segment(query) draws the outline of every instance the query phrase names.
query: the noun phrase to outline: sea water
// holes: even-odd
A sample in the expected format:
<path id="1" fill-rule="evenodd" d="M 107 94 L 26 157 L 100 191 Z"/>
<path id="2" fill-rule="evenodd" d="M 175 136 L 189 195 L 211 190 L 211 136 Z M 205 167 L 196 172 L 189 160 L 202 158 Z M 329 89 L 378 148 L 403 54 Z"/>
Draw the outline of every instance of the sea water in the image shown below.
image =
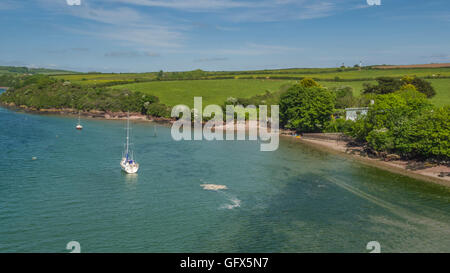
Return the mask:
<path id="1" fill-rule="evenodd" d="M 119 167 L 125 136 L 125 121 L 82 119 L 83 131 L 74 130 L 78 117 L 69 117 L 29 114 L 0 109 L 0 252 L 68 252 L 65 245 L 71 241 L 80 242 L 82 252 L 369 252 L 365 247 L 370 240 L 379 242 L 382 252 L 450 252 L 450 191 L 446 188 L 360 164 L 355 160 L 315 149 L 300 143 L 292 138 L 281 138 L 279 150 L 272 152 L 261 152 L 257 141 L 172 141 L 169 127 L 157 125 L 157 134 L 154 138 L 154 123 L 133 122 L 132 139 L 136 160 L 141 164 L 138 175 L 125 175 Z"/>

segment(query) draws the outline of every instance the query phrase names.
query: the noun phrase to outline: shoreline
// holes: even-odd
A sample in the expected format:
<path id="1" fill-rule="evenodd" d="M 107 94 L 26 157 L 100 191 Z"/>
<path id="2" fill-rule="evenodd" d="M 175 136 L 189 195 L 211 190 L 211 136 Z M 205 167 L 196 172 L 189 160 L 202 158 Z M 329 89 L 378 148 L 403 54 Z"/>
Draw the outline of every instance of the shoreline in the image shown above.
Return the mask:
<path id="1" fill-rule="evenodd" d="M 426 167 L 427 163 L 411 160 L 408 161 L 404 160 L 398 160 L 386 161 L 381 158 L 365 156 L 358 154 L 361 147 L 347 147 L 347 141 L 330 141 L 308 138 L 295 138 L 298 142 L 320 150 L 340 155 L 363 164 L 406 176 L 426 182 L 429 182 L 450 188 L 450 176 L 439 177 L 438 175 L 442 172 L 446 173 L 450 173 L 450 166 L 435 164 L 429 164 L 431 165 Z M 294 138 L 288 135 L 283 135 L 283 137 L 287 137 Z"/>
<path id="2" fill-rule="evenodd" d="M 14 111 L 23 111 L 27 113 L 35 114 L 73 116 L 77 116 L 79 113 L 82 117 L 95 119 L 118 120 L 122 120 L 127 119 L 127 112 L 117 112 L 96 110 L 84 111 L 78 111 L 74 109 L 70 108 L 56 109 L 57 108 L 40 109 L 30 108 L 26 106 L 19 106 L 12 104 L 5 104 L 0 102 L 0 106 Z M 129 115 L 130 120 L 146 121 L 167 124 L 171 124 L 176 120 L 171 118 L 155 117 L 149 116 L 134 112 L 130 112 Z"/>
<path id="3" fill-rule="evenodd" d="M 344 140 L 333 141 L 315 138 L 310 136 L 298 138 L 292 135 L 292 131 L 281 129 L 279 131 L 279 137 L 290 138 L 306 145 L 311 146 L 324 151 L 341 155 L 366 165 L 376 167 L 381 169 L 413 178 L 426 182 L 430 182 L 450 188 L 450 176 L 439 177 L 439 173 L 450 173 L 450 166 L 442 165 L 436 165 L 424 166 L 424 163 L 412 160 L 407 161 L 403 160 L 398 160 L 384 161 L 378 157 L 370 157 L 366 155 L 361 155 L 361 151 L 362 147 L 358 146 L 352 147 L 347 146 L 348 141 Z M 18 106 L 11 104 L 0 103 L 1 106 L 14 111 L 21 110 L 27 113 L 72 116 L 76 116 L 79 112 L 71 108 L 59 109 L 34 109 L 24 106 Z M 127 118 L 127 112 L 117 112 L 92 110 L 87 112 L 80 112 L 81 116 L 94 119 L 117 120 L 123 120 Z M 139 114 L 141 113 L 130 113 L 130 120 L 141 121 L 154 122 L 162 124 L 171 124 L 176 120 L 172 118 L 160 118 Z M 246 130 L 249 129 L 249 125 L 246 121 Z M 226 127 L 224 122 L 223 130 Z"/>

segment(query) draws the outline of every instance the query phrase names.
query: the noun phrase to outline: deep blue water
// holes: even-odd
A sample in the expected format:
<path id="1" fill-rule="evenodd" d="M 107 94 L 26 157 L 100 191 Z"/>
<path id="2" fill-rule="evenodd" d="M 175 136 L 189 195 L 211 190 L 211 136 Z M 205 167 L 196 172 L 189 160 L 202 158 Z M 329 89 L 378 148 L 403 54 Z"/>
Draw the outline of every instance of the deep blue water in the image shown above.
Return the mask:
<path id="1" fill-rule="evenodd" d="M 80 242 L 83 252 L 368 252 L 365 247 L 368 241 L 379 241 L 382 252 L 450 252 L 450 192 L 446 188 L 359 164 L 353 160 L 314 149 L 289 138 L 282 139 L 277 152 L 259 152 L 259 143 L 246 141 L 201 142 L 195 141 L 176 142 L 171 139 L 169 127 L 157 126 L 157 137 L 153 137 L 154 125 L 150 123 L 133 123 L 133 143 L 141 168 L 137 177 L 122 174 L 119 165 L 125 133 L 123 121 L 83 119 L 84 131 L 75 131 L 76 118 L 25 114 L 0 108 L 0 149 L 2 156 L 0 163 L 0 252 L 66 252 L 66 243 L 73 240 Z M 227 186 L 227 190 L 216 191 L 206 190 L 200 186 L 205 183 Z"/>

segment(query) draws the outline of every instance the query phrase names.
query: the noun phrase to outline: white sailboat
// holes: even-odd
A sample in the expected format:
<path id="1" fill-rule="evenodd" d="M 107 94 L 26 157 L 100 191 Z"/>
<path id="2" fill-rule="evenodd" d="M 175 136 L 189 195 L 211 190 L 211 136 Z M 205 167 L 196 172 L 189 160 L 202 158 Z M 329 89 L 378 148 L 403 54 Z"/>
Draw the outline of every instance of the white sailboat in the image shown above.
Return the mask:
<path id="1" fill-rule="evenodd" d="M 78 130 L 82 130 L 83 128 L 83 127 L 80 122 L 80 111 L 78 117 L 78 122 L 76 126 L 77 131 Z"/>
<path id="2" fill-rule="evenodd" d="M 129 114 L 128 112 L 127 123 L 127 131 L 126 144 L 125 151 L 124 151 L 120 165 L 123 171 L 129 174 L 133 174 L 137 173 L 139 169 L 139 165 L 134 159 L 133 151 L 131 151 L 129 142 L 130 136 L 130 132 L 129 134 L 130 129 L 129 118 Z"/>

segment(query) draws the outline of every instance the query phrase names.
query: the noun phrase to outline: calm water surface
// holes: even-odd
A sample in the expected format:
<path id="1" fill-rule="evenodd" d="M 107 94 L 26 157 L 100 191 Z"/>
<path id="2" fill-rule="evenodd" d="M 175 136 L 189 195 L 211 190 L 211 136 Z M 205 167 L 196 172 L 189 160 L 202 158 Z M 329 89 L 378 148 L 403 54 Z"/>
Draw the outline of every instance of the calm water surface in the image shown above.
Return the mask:
<path id="1" fill-rule="evenodd" d="M 316 150 L 298 143 L 293 139 L 282 139 L 276 152 L 260 152 L 258 142 L 227 141 L 219 142 L 176 142 L 171 139 L 169 127 L 157 126 L 157 137 L 153 137 L 154 129 L 151 123 L 133 123 L 133 141 L 141 169 L 137 176 L 124 175 L 119 166 L 125 133 L 123 121 L 82 120 L 84 131 L 75 131 L 76 118 L 34 115 L 15 112 L 0 108 L 0 150 L 3 157 L 0 161 L 0 252 L 66 252 L 66 243 L 73 240 L 79 241 L 83 252 L 367 252 L 366 245 L 368 241 L 379 241 L 383 252 L 450 251 L 450 191 L 445 188 L 362 165 L 350 159 Z M 200 185 L 204 183 L 226 185 L 229 189 L 220 191 L 204 190 Z"/>

